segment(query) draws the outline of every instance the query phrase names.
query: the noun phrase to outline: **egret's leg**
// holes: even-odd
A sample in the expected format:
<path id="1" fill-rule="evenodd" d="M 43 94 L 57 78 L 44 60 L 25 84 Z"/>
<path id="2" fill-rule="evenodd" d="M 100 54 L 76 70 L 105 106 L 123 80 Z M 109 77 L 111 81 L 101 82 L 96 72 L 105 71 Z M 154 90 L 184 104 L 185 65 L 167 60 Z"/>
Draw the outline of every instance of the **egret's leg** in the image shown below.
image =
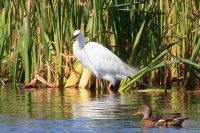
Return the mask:
<path id="1" fill-rule="evenodd" d="M 114 85 L 111 84 L 111 82 L 107 88 L 108 92 L 112 94 L 113 93 L 117 93 L 118 91 L 118 87 L 119 89 L 120 82 L 116 82 L 116 84 Z"/>
<path id="2" fill-rule="evenodd" d="M 113 87 L 111 83 L 110 82 L 107 88 L 107 90 L 109 94 L 113 94 L 115 92 L 112 91 L 112 87 Z"/>

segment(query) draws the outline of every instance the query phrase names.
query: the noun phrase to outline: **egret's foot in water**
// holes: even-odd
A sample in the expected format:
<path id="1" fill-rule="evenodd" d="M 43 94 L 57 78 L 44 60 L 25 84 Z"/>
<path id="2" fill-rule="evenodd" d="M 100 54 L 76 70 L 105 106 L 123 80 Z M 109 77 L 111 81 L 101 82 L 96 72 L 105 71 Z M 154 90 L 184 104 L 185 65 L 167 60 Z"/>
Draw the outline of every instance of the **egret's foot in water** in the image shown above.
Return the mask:
<path id="1" fill-rule="evenodd" d="M 118 91 L 118 87 L 119 89 L 120 82 L 117 82 L 114 86 L 110 83 L 107 88 L 108 93 L 111 94 L 119 92 Z"/>

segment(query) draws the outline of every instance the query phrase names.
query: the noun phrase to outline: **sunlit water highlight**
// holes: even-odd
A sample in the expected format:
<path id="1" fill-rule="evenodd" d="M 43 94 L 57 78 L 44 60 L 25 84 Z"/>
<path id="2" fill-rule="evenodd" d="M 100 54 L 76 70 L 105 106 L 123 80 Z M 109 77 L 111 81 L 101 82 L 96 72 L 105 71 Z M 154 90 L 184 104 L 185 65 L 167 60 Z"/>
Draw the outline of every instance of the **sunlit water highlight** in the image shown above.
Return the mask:
<path id="1" fill-rule="evenodd" d="M 22 133 L 33 132 L 73 132 L 90 132 L 94 133 L 109 132 L 113 133 L 122 132 L 129 132 L 148 133 L 157 132 L 161 133 L 174 132 L 174 133 L 181 132 L 200 132 L 200 93 L 189 91 L 186 92 L 174 89 L 168 92 L 166 99 L 163 95 L 163 91 L 158 89 L 143 91 L 137 91 L 121 94 L 107 94 L 101 91 L 93 93 L 85 89 L 65 88 L 64 90 L 58 89 L 38 89 L 28 90 L 20 89 L 17 91 L 8 87 L 0 89 L 1 94 L 0 105 L 0 132 L 18 132 Z M 185 116 L 189 117 L 191 118 L 183 123 L 183 128 L 141 128 L 140 123 L 141 117 L 133 117 L 132 115 L 138 108 L 141 104 L 148 104 L 152 106 L 154 114 L 159 113 L 168 113 L 179 112 Z"/>

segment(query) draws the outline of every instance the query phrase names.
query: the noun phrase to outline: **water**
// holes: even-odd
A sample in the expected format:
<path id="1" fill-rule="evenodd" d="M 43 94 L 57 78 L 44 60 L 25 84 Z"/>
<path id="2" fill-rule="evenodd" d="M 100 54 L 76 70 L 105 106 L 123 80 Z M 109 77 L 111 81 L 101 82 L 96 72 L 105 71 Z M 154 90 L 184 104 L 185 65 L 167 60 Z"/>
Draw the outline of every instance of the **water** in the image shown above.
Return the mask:
<path id="1" fill-rule="evenodd" d="M 168 92 L 167 98 L 164 98 L 162 90 L 156 89 L 149 89 L 146 91 L 137 91 L 121 94 L 107 94 L 101 91 L 91 92 L 85 89 L 66 88 L 63 91 L 59 89 L 26 89 L 28 90 L 20 89 L 16 91 L 10 87 L 0 88 L 1 99 L 0 100 L 0 132 L 4 133 L 15 132 L 25 133 L 56 132 L 62 133 L 75 132 L 100 133 L 104 132 L 113 133 L 125 132 L 147 133 L 157 132 L 162 133 L 175 132 L 173 133 L 186 132 L 195 133 L 200 132 L 200 92 L 184 91 L 174 89 Z M 166 113 L 179 112 L 190 119 L 183 123 L 183 128 L 141 128 L 140 123 L 141 117 L 133 117 L 132 114 L 137 111 L 138 107 L 143 104 L 148 104 L 152 106 L 154 114 L 159 113 Z"/>

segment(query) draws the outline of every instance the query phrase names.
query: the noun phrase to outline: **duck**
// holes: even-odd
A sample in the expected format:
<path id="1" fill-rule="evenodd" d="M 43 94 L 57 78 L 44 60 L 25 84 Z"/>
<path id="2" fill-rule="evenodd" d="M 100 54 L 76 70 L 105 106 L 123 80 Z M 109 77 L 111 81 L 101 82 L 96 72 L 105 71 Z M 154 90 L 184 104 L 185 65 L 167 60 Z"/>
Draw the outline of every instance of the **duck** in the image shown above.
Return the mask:
<path id="1" fill-rule="evenodd" d="M 163 114 L 155 116 L 152 115 L 152 110 L 150 106 L 148 105 L 143 105 L 141 106 L 140 106 L 137 112 L 133 114 L 133 116 L 142 115 L 143 115 L 143 117 L 141 121 L 141 126 L 144 127 L 182 127 L 182 123 L 187 119 L 189 119 L 189 117 L 182 117 L 180 113 L 167 114 Z"/>

